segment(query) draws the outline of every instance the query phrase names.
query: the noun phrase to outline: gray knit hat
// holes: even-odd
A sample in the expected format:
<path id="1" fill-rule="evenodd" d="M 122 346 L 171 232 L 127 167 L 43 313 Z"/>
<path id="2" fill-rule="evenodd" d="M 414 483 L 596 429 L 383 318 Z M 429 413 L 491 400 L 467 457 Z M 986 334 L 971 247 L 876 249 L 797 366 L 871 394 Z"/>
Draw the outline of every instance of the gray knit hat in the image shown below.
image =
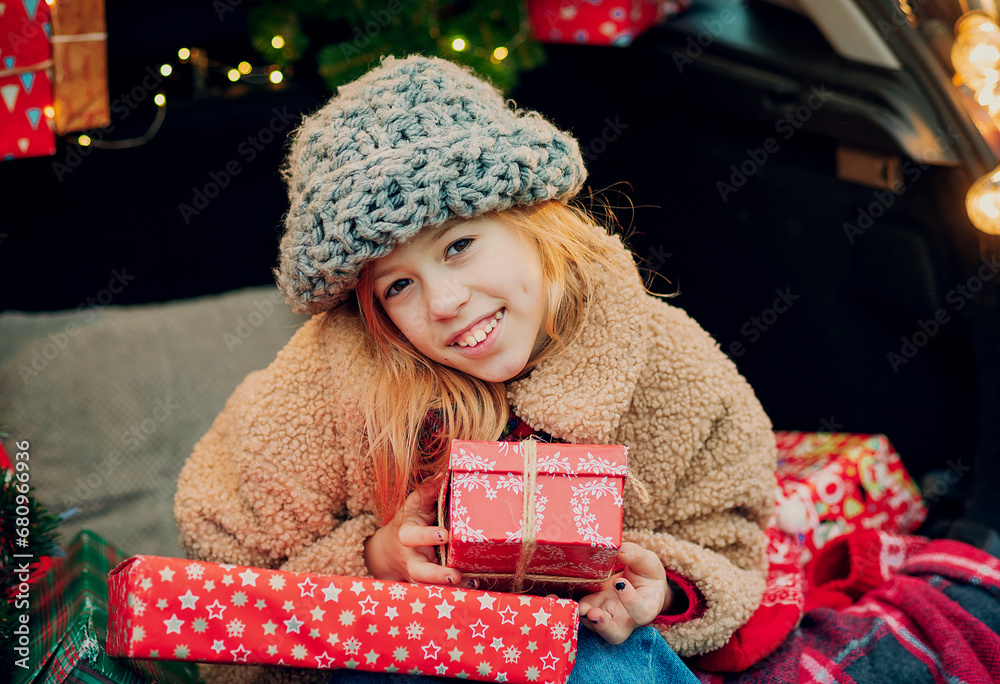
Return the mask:
<path id="1" fill-rule="evenodd" d="M 294 135 L 285 172 L 290 197 L 276 278 L 294 312 L 324 312 L 344 300 L 356 285 L 363 265 L 413 237 L 422 227 L 441 224 L 453 217 L 474 217 L 485 212 L 552 199 L 569 199 L 581 189 L 586 173 L 577 141 L 534 112 L 512 110 L 498 91 L 462 67 L 443 59 L 414 56 L 404 59 L 385 57 L 381 64 L 353 83 L 344 85 L 326 106 L 305 119 Z"/>

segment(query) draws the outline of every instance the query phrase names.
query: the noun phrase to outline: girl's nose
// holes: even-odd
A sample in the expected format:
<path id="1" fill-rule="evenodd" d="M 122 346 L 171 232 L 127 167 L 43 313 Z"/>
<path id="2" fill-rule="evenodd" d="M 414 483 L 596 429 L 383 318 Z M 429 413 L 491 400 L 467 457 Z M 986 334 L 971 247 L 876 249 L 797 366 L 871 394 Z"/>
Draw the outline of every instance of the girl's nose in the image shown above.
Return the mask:
<path id="1" fill-rule="evenodd" d="M 429 292 L 429 310 L 432 320 L 442 320 L 455 317 L 463 305 L 469 298 L 469 290 L 454 279 L 444 279 L 433 284 Z"/>

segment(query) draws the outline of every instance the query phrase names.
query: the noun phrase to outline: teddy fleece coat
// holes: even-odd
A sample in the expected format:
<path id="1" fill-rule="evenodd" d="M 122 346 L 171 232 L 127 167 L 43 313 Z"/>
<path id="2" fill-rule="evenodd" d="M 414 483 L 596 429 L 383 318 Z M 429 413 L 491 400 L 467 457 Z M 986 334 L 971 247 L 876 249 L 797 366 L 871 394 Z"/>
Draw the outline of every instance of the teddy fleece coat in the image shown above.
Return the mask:
<path id="1" fill-rule="evenodd" d="M 761 600 L 767 567 L 765 526 L 773 510 L 775 447 L 770 423 L 752 390 L 710 336 L 684 312 L 646 293 L 629 254 L 614 237 L 617 247 L 615 267 L 597 269 L 597 290 L 580 333 L 561 355 L 540 364 L 527 377 L 508 383 L 510 406 L 528 425 L 567 442 L 624 444 L 630 447 L 630 468 L 648 487 L 652 500 L 646 507 L 627 496 L 624 513 L 625 538 L 655 552 L 668 570 L 692 582 L 704 600 L 700 616 L 683 622 L 656 625 L 670 646 L 685 657 L 718 649 L 749 618 Z M 360 322 L 351 315 L 340 314 L 334 325 L 324 325 L 320 314 L 301 327 L 271 365 L 246 377 L 196 448 L 181 473 L 174 505 L 182 548 L 195 559 L 352 576 L 371 576 L 364 562 L 363 543 L 377 528 L 371 509 L 371 467 L 361 458 L 359 389 L 367 380 L 371 363 L 360 349 Z"/>

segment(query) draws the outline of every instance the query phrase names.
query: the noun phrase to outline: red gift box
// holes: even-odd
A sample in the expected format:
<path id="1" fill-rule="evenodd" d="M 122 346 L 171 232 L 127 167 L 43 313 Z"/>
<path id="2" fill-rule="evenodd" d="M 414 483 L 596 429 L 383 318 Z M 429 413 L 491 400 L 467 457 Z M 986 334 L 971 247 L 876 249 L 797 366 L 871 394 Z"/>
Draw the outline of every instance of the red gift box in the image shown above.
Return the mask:
<path id="1" fill-rule="evenodd" d="M 877 434 L 779 432 L 775 433 L 778 453 L 777 478 L 784 497 L 800 504 L 805 516 L 802 563 L 808 562 L 819 549 L 832 539 L 859 529 L 872 529 L 907 534 L 917 529 L 926 516 L 927 511 L 919 491 L 887 437 Z"/>
<path id="2" fill-rule="evenodd" d="M 53 113 L 53 91 L 48 70 L 52 67 L 50 39 L 50 10 L 45 2 L 27 3 L 7 3 L 5 11 L 0 16 L 0 160 L 14 158 L 51 155 L 55 153 L 55 138 L 50 121 Z"/>
<path id="3" fill-rule="evenodd" d="M 639 35 L 658 23 L 687 9 L 692 0 L 528 0 L 528 15 L 534 38 L 540 42 L 627 46 Z"/>
<path id="4" fill-rule="evenodd" d="M 125 561 L 109 573 L 111 603 L 107 647 L 108 655 L 137 659 L 262 664 L 321 669 L 346 668 L 377 672 L 437 675 L 481 681 L 534 682 L 566 682 L 575 660 L 578 621 L 575 601 L 368 579 L 290 572 L 151 556 L 137 556 Z"/>
<path id="5" fill-rule="evenodd" d="M 447 526 L 451 537 L 447 549 L 446 564 L 467 573 L 515 576 L 520 561 L 522 574 L 530 580 L 570 579 L 600 580 L 610 576 L 622 541 L 622 514 L 624 482 L 627 476 L 627 446 L 524 442 L 482 442 L 453 440 L 450 449 Z M 534 535 L 523 535 L 526 516 Z M 525 485 L 533 480 L 534 488 Z"/>

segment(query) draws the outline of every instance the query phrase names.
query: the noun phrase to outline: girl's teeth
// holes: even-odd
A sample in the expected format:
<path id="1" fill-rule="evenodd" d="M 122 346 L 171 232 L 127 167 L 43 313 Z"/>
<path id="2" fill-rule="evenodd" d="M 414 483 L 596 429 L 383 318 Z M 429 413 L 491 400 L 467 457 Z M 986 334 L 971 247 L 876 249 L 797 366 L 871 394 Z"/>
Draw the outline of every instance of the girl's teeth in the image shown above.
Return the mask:
<path id="1" fill-rule="evenodd" d="M 480 342 L 484 341 L 490 332 L 495 328 L 499 321 L 503 316 L 503 312 L 501 311 L 496 314 L 494 319 L 489 322 L 481 329 L 474 330 L 465 338 L 457 342 L 458 346 L 467 347 L 475 346 Z"/>

